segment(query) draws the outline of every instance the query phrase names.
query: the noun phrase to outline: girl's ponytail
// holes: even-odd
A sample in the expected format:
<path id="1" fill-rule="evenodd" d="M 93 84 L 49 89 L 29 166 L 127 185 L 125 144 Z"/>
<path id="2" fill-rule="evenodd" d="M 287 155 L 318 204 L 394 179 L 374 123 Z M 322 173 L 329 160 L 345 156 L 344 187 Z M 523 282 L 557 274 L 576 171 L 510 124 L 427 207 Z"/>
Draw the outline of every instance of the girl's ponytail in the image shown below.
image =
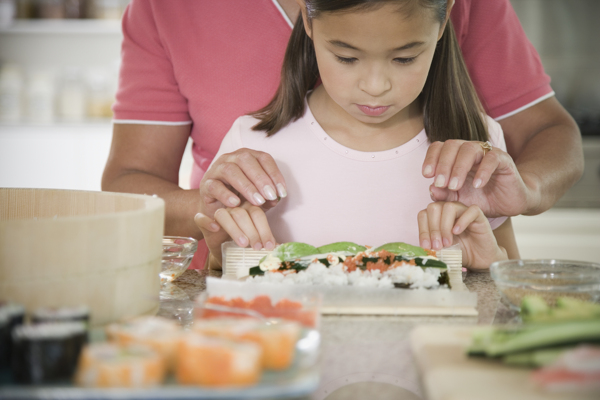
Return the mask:
<path id="1" fill-rule="evenodd" d="M 266 107 L 250 114 L 261 121 L 253 127 L 253 130 L 264 130 L 269 137 L 274 134 L 289 123 L 301 117 L 305 110 L 305 98 L 309 90 L 313 89 L 318 79 L 319 74 L 313 42 L 305 31 L 302 15 L 299 15 L 294 26 L 286 51 L 282 68 L 280 84 L 274 97 Z"/>
<path id="2" fill-rule="evenodd" d="M 487 125 L 484 120 L 484 109 L 478 97 L 465 65 L 451 21 L 448 20 L 442 37 L 438 43 L 428 76 L 421 95 L 424 119 L 424 126 L 430 142 L 457 139 L 487 141 L 488 137 Z"/>

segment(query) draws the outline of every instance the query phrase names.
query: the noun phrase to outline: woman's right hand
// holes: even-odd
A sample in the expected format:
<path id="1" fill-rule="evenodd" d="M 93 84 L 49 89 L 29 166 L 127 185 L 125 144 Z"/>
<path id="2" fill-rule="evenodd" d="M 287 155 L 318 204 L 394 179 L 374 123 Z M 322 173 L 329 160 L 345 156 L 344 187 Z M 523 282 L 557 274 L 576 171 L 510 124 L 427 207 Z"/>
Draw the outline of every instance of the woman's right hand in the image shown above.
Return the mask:
<path id="1" fill-rule="evenodd" d="M 257 250 L 263 249 L 271 250 L 275 247 L 276 242 L 269 225 L 264 210 L 260 207 L 253 205 L 248 202 L 244 202 L 241 206 L 237 207 L 218 208 L 214 214 L 215 221 L 202 213 L 198 213 L 194 219 L 197 225 L 202 231 L 204 238 L 211 253 L 217 263 L 220 264 L 222 259 L 221 248 L 221 244 L 229 240 L 233 240 L 238 246 L 243 247 L 249 246 Z"/>

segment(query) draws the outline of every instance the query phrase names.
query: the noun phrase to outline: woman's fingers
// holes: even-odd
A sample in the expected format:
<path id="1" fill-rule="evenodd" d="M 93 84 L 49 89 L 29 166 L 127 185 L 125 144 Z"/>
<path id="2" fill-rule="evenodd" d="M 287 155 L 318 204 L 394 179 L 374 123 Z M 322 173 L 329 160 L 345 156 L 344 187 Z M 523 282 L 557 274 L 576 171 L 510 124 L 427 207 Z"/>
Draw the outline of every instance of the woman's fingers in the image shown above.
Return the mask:
<path id="1" fill-rule="evenodd" d="M 498 149 L 493 149 L 487 152 L 485 156 L 482 160 L 480 164 L 474 177 L 473 184 L 474 188 L 480 188 L 486 185 L 490 179 L 493 174 L 499 169 L 501 163 L 502 153 L 507 156 L 507 154 Z"/>
<path id="2" fill-rule="evenodd" d="M 223 184 L 223 187 L 215 185 L 212 190 L 206 190 L 202 192 L 212 196 L 219 196 L 214 198 L 231 207 L 237 206 L 241 200 L 233 191 L 228 190 L 227 186 L 231 187 L 252 204 L 258 206 L 262 205 L 268 200 L 276 200 L 280 197 L 287 197 L 287 191 L 284 179 L 273 158 L 268 153 L 243 148 L 231 153 L 220 156 L 206 173 L 203 179 L 204 183 L 210 180 L 219 181 Z"/>
<path id="3" fill-rule="evenodd" d="M 472 167 L 482 161 L 483 155 L 483 151 L 479 143 L 481 142 L 467 141 L 462 143 L 458 150 L 451 172 L 448 189 L 455 191 L 460 190 L 465 182 L 469 173 L 474 168 Z"/>
<path id="4" fill-rule="evenodd" d="M 438 162 L 436 166 L 435 173 L 434 186 L 441 188 L 448 187 L 450 183 L 450 177 L 459 149 L 464 141 L 458 140 L 448 140 L 443 143 L 443 146 L 440 151 Z"/>
<path id="5" fill-rule="evenodd" d="M 427 178 L 431 178 L 435 176 L 436 171 L 436 167 L 438 163 L 440 152 L 445 143 L 437 141 L 433 143 L 428 147 L 423 166 L 422 172 L 423 176 Z"/>

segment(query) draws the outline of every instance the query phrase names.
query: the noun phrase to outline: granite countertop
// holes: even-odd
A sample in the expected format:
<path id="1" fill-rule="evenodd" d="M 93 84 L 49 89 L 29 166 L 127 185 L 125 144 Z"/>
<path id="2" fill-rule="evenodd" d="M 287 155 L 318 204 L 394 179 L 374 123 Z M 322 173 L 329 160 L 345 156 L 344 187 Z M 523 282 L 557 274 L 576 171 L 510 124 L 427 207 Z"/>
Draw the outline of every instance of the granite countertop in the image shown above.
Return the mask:
<path id="1" fill-rule="evenodd" d="M 311 398 L 333 400 L 338 399 L 391 398 L 418 399 L 422 398 L 422 390 L 417 369 L 413 361 L 410 345 L 410 334 L 415 326 L 423 324 L 490 324 L 494 322 L 505 322 L 512 316 L 500 301 L 500 296 L 488 272 L 469 272 L 464 280 L 468 289 L 478 295 L 478 317 L 400 316 L 322 316 L 320 328 L 321 338 L 321 385 Z M 178 300 L 161 302 L 163 315 L 176 316 L 184 323 L 191 320 L 191 313 L 177 311 L 186 308 L 196 296 L 205 290 L 207 276 L 221 277 L 220 271 L 188 270 L 173 283 L 180 296 Z"/>

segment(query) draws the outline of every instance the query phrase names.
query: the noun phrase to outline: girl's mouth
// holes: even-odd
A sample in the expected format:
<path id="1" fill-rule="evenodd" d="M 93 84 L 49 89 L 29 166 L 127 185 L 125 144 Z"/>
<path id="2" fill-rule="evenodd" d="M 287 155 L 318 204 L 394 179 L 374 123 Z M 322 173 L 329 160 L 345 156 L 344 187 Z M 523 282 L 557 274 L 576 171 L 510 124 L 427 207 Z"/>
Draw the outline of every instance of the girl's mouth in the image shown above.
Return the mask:
<path id="1" fill-rule="evenodd" d="M 357 107 L 365 114 L 369 116 L 379 116 L 389 109 L 390 106 L 385 106 L 369 107 L 371 106 L 357 104 Z"/>

